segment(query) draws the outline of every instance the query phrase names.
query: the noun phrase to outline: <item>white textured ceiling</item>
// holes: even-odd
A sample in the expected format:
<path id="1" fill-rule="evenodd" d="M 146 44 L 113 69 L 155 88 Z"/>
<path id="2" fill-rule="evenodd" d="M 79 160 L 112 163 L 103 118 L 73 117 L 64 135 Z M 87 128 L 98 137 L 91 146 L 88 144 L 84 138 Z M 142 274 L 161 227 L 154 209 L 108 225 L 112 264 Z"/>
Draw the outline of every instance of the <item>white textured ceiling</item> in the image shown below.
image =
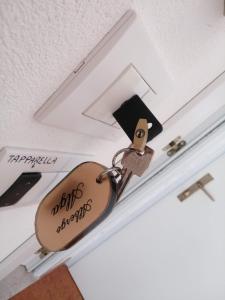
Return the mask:
<path id="1" fill-rule="evenodd" d="M 33 114 L 57 88 L 80 61 L 91 50 L 127 9 L 132 8 L 141 16 L 152 40 L 161 57 L 162 61 L 174 80 L 174 87 L 184 86 L 186 98 L 209 82 L 225 69 L 225 33 L 224 0 L 139 0 L 134 1 L 124 0 L 76 0 L 1 0 L 0 5 L 0 119 L 0 148 L 4 146 L 34 147 L 45 149 L 78 152 L 95 152 L 108 143 L 94 139 L 88 139 L 80 135 L 53 128 L 40 124 L 33 119 Z"/>

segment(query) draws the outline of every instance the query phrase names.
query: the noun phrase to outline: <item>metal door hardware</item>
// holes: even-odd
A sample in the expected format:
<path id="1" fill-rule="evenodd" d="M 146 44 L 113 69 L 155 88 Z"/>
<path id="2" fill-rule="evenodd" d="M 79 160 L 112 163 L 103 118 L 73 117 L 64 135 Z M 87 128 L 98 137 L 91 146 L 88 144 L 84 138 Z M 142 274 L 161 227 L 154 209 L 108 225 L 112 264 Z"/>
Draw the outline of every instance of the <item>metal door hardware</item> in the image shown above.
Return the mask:
<path id="1" fill-rule="evenodd" d="M 179 136 L 173 140 L 166 146 L 161 150 L 166 151 L 168 156 L 170 157 L 177 153 L 180 150 L 186 145 L 186 141 L 181 138 L 181 136 Z"/>
<path id="2" fill-rule="evenodd" d="M 185 200 L 189 197 L 194 193 L 199 190 L 203 191 L 210 199 L 210 200 L 215 201 L 215 200 L 211 194 L 206 190 L 205 186 L 214 179 L 211 174 L 208 173 L 196 182 L 193 184 L 180 194 L 179 193 L 178 198 L 181 202 Z"/>
<path id="3" fill-rule="evenodd" d="M 34 253 L 37 254 L 38 254 L 40 259 L 44 258 L 46 256 L 51 252 L 49 251 L 43 247 L 39 249 Z"/>

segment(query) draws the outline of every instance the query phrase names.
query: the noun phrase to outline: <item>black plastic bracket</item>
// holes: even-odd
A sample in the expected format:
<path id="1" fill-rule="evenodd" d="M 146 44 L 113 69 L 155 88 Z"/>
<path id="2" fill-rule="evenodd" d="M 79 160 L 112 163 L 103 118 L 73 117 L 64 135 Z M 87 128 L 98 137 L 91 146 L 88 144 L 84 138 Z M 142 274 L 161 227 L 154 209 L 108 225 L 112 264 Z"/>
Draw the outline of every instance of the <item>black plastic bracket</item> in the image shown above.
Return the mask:
<path id="1" fill-rule="evenodd" d="M 41 173 L 37 172 L 32 172 L 30 173 L 22 173 L 17 179 L 0 197 L 0 207 L 3 207 L 10 206 L 16 203 L 41 179 Z"/>
<path id="2" fill-rule="evenodd" d="M 124 131 L 130 139 L 132 142 L 133 140 L 134 134 L 136 126 L 140 118 L 148 119 L 147 120 L 150 126 L 148 132 L 148 140 L 146 141 L 149 141 L 156 137 L 156 136 L 162 132 L 163 128 L 162 124 L 160 123 L 154 115 L 143 102 L 139 96 L 136 95 L 131 98 L 123 103 L 113 114 L 113 115 Z"/>

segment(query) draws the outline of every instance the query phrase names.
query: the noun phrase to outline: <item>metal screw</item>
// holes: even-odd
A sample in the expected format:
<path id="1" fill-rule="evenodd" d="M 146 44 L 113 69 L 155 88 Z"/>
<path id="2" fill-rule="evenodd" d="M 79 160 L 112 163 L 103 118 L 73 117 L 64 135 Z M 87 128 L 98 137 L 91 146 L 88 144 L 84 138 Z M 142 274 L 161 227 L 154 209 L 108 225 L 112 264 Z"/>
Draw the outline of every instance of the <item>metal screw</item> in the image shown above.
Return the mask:
<path id="1" fill-rule="evenodd" d="M 186 198 L 187 197 L 190 195 L 190 190 L 187 190 L 183 192 L 183 194 Z"/>

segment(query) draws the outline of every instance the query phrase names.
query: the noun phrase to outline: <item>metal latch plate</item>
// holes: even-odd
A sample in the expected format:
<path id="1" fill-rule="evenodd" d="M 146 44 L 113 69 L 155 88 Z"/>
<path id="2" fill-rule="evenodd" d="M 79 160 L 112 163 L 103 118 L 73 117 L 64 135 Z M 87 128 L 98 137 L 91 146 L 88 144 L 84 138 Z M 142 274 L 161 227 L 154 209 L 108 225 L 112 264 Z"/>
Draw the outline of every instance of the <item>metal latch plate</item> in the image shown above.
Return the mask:
<path id="1" fill-rule="evenodd" d="M 214 179 L 212 175 L 208 173 L 196 182 L 190 186 L 184 191 L 177 196 L 180 201 L 184 201 L 185 200 L 189 197 L 194 193 L 197 191 L 202 189 L 202 187 L 203 187 Z"/>

